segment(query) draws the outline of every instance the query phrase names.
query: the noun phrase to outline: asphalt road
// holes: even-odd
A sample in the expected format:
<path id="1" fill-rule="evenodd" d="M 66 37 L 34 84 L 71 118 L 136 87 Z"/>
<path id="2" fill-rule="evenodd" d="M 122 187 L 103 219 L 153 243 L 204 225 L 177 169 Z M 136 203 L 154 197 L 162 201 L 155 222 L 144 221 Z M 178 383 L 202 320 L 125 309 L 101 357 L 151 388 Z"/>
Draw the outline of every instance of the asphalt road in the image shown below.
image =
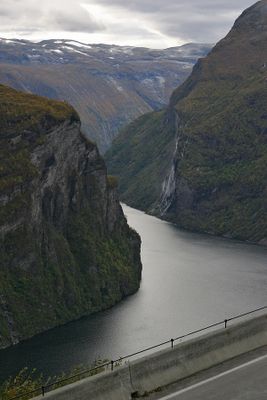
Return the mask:
<path id="1" fill-rule="evenodd" d="M 198 382 L 176 392 L 160 397 L 160 400 L 267 400 L 267 353 L 242 364 Z"/>

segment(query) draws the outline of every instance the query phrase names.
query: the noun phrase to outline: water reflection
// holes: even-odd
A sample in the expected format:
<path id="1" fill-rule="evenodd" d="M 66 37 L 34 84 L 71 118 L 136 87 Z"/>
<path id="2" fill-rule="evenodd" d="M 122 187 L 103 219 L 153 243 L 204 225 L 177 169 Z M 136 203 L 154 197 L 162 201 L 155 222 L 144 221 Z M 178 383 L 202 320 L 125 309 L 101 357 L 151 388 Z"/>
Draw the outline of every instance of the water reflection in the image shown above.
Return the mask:
<path id="1" fill-rule="evenodd" d="M 113 358 L 113 359 L 179 335 L 236 314 L 267 304 L 267 265 L 266 261 L 267 249 L 262 247 L 182 231 L 170 224 L 125 206 L 124 208 L 129 224 L 137 230 L 142 238 L 143 279 L 140 291 L 113 308 L 104 312 L 66 325 L 47 332 L 7 350 L 0 352 L 0 379 L 13 374 L 24 366 L 35 367 L 47 375 L 57 374 L 81 363 L 88 364 L 96 359 Z"/>

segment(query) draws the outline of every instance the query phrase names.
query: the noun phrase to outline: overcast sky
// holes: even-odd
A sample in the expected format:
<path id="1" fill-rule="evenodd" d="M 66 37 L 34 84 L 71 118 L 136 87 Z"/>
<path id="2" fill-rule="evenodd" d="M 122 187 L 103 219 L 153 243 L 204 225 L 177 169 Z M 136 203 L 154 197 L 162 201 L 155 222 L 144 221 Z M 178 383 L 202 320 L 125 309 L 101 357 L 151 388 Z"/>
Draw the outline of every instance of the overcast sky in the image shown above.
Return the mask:
<path id="1" fill-rule="evenodd" d="M 10 38 L 24 38 L 30 40 L 40 40 L 50 38 L 69 38 L 89 43 L 102 43 L 153 47 L 162 48 L 179 45 L 188 42 L 205 42 L 214 43 L 224 36 L 232 26 L 234 21 L 243 10 L 254 3 L 254 0 L 91 0 L 39 0 L 0 0 L 0 36 Z"/>

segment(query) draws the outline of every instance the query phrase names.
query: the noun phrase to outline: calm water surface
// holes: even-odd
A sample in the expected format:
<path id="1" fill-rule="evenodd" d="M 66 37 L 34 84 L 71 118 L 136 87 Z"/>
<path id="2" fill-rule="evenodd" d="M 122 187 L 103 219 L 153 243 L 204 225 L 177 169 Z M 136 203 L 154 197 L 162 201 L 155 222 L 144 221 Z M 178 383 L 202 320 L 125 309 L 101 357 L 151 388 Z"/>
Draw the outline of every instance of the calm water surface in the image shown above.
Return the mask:
<path id="1" fill-rule="evenodd" d="M 47 375 L 57 374 L 81 363 L 87 364 L 96 359 L 114 359 L 206 325 L 223 319 L 267 304 L 267 249 L 262 247 L 182 231 L 170 224 L 131 208 L 124 206 L 129 224 L 138 231 L 142 239 L 143 276 L 140 291 L 113 308 L 109 310 L 66 325 L 37 336 L 14 347 L 0 352 L 0 379 L 3 379 L 26 366 L 37 369 Z"/>

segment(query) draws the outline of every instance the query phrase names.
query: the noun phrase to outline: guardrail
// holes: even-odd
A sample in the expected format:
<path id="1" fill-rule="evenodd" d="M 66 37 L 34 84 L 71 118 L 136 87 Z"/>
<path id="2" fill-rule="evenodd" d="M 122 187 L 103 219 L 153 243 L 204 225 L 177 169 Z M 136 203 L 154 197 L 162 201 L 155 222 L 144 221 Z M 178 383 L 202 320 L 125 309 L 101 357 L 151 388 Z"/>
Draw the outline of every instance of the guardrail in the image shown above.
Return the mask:
<path id="1" fill-rule="evenodd" d="M 104 370 L 111 369 L 109 370 L 113 371 L 116 365 L 120 365 L 122 361 L 131 359 L 137 356 L 170 344 L 173 349 L 175 341 L 180 341 L 184 339 L 189 338 L 194 335 L 201 333 L 214 328 L 221 327 L 227 328 L 229 322 L 240 319 L 247 316 L 252 315 L 263 310 L 267 310 L 267 305 L 248 312 L 240 314 L 235 316 L 212 324 L 199 329 L 166 341 L 162 342 L 158 344 L 119 358 L 99 365 L 93 368 L 87 369 L 71 376 L 61 379 L 49 384 L 41 386 L 32 391 L 26 392 L 11 398 L 9 397 L 4 397 L 3 400 L 7 399 L 10 400 L 24 400 L 24 398 L 29 398 L 40 395 L 45 396 L 45 394 L 53 390 L 66 384 L 74 382 L 95 374 Z"/>

